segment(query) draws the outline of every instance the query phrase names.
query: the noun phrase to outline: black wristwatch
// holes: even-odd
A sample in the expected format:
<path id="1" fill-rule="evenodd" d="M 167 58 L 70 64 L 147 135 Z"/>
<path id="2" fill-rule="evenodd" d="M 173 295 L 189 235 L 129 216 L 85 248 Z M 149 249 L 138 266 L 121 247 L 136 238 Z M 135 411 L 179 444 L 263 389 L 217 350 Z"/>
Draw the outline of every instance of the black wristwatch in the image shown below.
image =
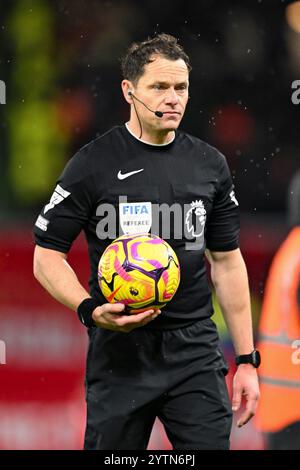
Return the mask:
<path id="1" fill-rule="evenodd" d="M 235 363 L 237 366 L 241 364 L 251 364 L 256 368 L 258 368 L 261 362 L 261 359 L 260 354 L 258 350 L 253 350 L 250 354 L 240 355 L 235 358 Z"/>

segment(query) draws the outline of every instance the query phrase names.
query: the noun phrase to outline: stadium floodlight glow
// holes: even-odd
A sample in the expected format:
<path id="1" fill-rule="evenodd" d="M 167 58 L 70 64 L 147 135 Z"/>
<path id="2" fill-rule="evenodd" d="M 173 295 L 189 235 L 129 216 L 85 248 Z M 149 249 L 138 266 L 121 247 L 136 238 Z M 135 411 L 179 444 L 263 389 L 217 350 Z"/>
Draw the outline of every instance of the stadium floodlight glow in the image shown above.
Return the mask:
<path id="1" fill-rule="evenodd" d="M 300 33 L 300 1 L 295 1 L 287 6 L 286 9 L 286 20 L 290 28 L 297 33 Z"/>

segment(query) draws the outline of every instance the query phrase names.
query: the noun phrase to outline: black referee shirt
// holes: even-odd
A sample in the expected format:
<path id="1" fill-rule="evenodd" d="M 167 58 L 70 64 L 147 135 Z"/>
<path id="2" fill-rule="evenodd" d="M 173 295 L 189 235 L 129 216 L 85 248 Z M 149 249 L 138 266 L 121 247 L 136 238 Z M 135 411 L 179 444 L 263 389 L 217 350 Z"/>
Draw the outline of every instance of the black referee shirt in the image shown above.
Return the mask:
<path id="1" fill-rule="evenodd" d="M 176 252 L 181 266 L 181 281 L 177 292 L 172 300 L 162 310 L 162 314 L 146 326 L 146 328 L 172 328 L 189 324 L 199 319 L 211 316 L 213 312 L 210 288 L 206 271 L 204 253 L 206 248 L 212 251 L 228 251 L 238 248 L 239 222 L 238 207 L 229 170 L 224 156 L 214 148 L 197 138 L 180 131 L 176 131 L 174 140 L 166 145 L 152 145 L 139 140 L 124 125 L 115 127 L 79 150 L 68 163 L 59 179 L 49 202 L 45 205 L 36 222 L 34 229 L 36 245 L 66 253 L 82 229 L 87 239 L 91 268 L 90 293 L 102 303 L 107 303 L 99 288 L 97 276 L 98 262 L 105 248 L 124 231 L 148 231 L 152 213 L 152 232 L 164 238 Z"/>

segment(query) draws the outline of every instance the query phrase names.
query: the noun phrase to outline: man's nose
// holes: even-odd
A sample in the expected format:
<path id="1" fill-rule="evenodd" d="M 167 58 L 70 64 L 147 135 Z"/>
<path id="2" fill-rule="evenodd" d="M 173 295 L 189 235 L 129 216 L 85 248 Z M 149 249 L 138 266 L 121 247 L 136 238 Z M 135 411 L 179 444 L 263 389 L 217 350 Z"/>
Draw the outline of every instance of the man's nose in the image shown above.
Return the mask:
<path id="1" fill-rule="evenodd" d="M 166 104 L 170 104 L 174 105 L 178 103 L 179 99 L 177 94 L 174 88 L 170 88 L 167 92 L 165 98 L 165 102 Z"/>

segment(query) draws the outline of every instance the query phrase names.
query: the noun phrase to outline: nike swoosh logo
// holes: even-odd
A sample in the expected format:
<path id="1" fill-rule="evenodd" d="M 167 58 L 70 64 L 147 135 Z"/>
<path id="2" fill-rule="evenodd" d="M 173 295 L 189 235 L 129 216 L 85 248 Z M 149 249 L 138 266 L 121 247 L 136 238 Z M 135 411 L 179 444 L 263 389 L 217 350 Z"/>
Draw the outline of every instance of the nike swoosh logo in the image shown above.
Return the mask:
<path id="1" fill-rule="evenodd" d="M 132 175 L 140 172 L 144 170 L 145 169 L 139 169 L 141 170 L 136 170 L 131 172 L 122 174 L 121 171 L 119 171 L 117 176 L 119 180 L 122 180 L 127 178 Z"/>

